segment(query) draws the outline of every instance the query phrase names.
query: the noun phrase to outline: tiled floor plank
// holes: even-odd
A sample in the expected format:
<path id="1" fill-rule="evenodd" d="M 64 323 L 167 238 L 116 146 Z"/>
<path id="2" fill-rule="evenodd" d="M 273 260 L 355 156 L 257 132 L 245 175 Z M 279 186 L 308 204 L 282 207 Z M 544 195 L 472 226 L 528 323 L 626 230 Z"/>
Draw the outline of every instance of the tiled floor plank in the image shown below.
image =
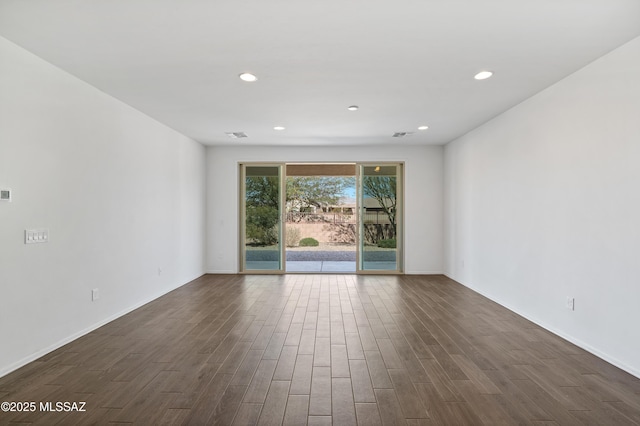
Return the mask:
<path id="1" fill-rule="evenodd" d="M 333 421 L 336 425 L 347 426 L 355 426 L 356 422 L 355 407 L 353 397 L 351 382 L 350 378 L 343 378 L 332 378 L 332 417 Z"/>
<path id="2" fill-rule="evenodd" d="M 310 395 L 311 385 L 313 362 L 313 355 L 298 354 L 291 383 L 289 394 L 294 395 Z"/>
<path id="3" fill-rule="evenodd" d="M 284 418 L 283 422 L 283 426 L 296 426 L 303 425 L 306 423 L 308 415 L 309 399 L 309 395 L 289 395 Z"/>
<path id="4" fill-rule="evenodd" d="M 309 415 L 316 416 L 331 416 L 331 367 L 313 367 L 311 390 L 309 413 Z"/>
<path id="5" fill-rule="evenodd" d="M 350 360 L 349 363 L 350 367 L 352 384 L 354 397 L 354 401 L 357 403 L 375 403 L 375 397 L 366 361 L 364 360 Z"/>
<path id="6" fill-rule="evenodd" d="M 355 403 L 357 422 L 358 426 L 382 426 L 382 422 L 379 414 L 378 407 L 376 403 Z"/>
<path id="7" fill-rule="evenodd" d="M 281 425 L 283 421 L 288 397 L 290 382 L 286 381 L 273 381 L 270 387 L 258 421 L 258 425 L 262 426 Z"/>

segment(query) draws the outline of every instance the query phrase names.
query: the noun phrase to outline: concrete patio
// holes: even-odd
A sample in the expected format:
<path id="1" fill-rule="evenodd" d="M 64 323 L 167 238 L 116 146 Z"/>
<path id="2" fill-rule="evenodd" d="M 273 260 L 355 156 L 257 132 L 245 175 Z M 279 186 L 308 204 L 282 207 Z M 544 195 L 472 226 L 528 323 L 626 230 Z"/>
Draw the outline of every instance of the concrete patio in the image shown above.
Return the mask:
<path id="1" fill-rule="evenodd" d="M 347 251 L 299 250 L 286 250 L 286 272 L 325 273 L 356 273 L 356 252 L 352 250 Z M 278 251 L 272 250 L 248 250 L 247 255 L 246 266 L 248 270 L 273 270 L 278 269 Z M 368 251 L 364 252 L 364 270 L 396 270 L 396 253 L 394 249 L 384 251 Z"/>

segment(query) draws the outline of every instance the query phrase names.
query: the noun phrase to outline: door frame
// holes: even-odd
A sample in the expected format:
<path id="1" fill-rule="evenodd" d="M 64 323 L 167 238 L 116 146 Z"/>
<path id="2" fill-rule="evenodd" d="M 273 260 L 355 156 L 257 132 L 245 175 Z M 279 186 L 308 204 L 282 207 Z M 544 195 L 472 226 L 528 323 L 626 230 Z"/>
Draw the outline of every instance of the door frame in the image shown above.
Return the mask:
<path id="1" fill-rule="evenodd" d="M 238 270 L 240 274 L 286 274 L 286 214 L 285 210 L 286 202 L 286 165 L 291 164 L 355 164 L 356 172 L 356 275 L 395 275 L 404 274 L 404 175 L 405 165 L 403 161 L 368 161 L 364 162 L 344 161 L 298 161 L 276 162 L 241 162 L 237 163 L 239 168 L 239 198 L 238 223 L 239 261 Z M 396 233 L 397 245 L 395 270 L 362 270 L 361 265 L 361 241 L 363 241 L 363 220 L 364 210 L 362 204 L 362 193 L 361 168 L 365 166 L 379 166 L 385 166 L 395 165 L 397 169 L 397 201 L 396 208 L 397 228 Z M 279 236 L 280 270 L 246 270 L 246 245 L 245 241 L 246 231 L 246 167 L 273 167 L 279 167 Z"/>
<path id="2" fill-rule="evenodd" d="M 404 166 L 404 162 L 400 161 L 383 161 L 381 162 L 371 161 L 356 163 L 356 207 L 357 211 L 356 262 L 356 273 L 359 275 L 399 275 L 404 274 Z M 362 181 L 363 177 L 361 171 L 366 167 L 374 167 L 377 166 L 396 166 L 396 257 L 396 270 L 366 270 L 362 268 L 363 264 L 364 232 L 364 206 L 362 205 L 364 198 Z"/>
<path id="3" fill-rule="evenodd" d="M 239 162 L 239 198 L 238 223 L 239 261 L 238 270 L 240 274 L 284 274 L 286 271 L 286 261 L 285 242 L 286 235 L 285 233 L 284 208 L 286 200 L 286 185 L 285 176 L 286 164 L 282 162 Z M 278 234 L 279 254 L 279 269 L 249 270 L 246 269 L 246 167 L 278 167 L 279 187 L 278 220 L 279 230 Z"/>

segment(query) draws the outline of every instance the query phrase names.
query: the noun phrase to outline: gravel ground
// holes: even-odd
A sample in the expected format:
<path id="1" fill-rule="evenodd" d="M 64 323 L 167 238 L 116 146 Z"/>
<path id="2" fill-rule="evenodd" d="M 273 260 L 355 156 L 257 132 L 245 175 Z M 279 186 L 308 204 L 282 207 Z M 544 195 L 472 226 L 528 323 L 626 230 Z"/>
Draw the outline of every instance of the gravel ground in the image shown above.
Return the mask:
<path id="1" fill-rule="evenodd" d="M 356 251 L 287 251 L 287 261 L 356 261 Z"/>

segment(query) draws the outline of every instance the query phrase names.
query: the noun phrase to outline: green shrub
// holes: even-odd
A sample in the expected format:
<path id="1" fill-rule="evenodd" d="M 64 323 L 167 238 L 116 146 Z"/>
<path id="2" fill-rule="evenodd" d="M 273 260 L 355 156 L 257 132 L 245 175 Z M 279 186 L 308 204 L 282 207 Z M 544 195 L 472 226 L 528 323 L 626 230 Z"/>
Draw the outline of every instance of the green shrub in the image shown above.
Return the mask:
<path id="1" fill-rule="evenodd" d="M 396 248 L 397 243 L 395 238 L 393 239 L 382 239 L 378 241 L 377 245 L 381 248 Z"/>
<path id="2" fill-rule="evenodd" d="M 278 242 L 278 217 L 279 213 L 277 208 L 266 206 L 257 206 L 259 207 L 248 206 L 246 212 L 246 238 L 256 245 L 272 245 Z"/>
<path id="3" fill-rule="evenodd" d="M 304 238 L 300 240 L 299 245 L 303 247 L 312 247 L 319 246 L 319 242 L 316 239 L 308 237 L 309 238 Z"/>

